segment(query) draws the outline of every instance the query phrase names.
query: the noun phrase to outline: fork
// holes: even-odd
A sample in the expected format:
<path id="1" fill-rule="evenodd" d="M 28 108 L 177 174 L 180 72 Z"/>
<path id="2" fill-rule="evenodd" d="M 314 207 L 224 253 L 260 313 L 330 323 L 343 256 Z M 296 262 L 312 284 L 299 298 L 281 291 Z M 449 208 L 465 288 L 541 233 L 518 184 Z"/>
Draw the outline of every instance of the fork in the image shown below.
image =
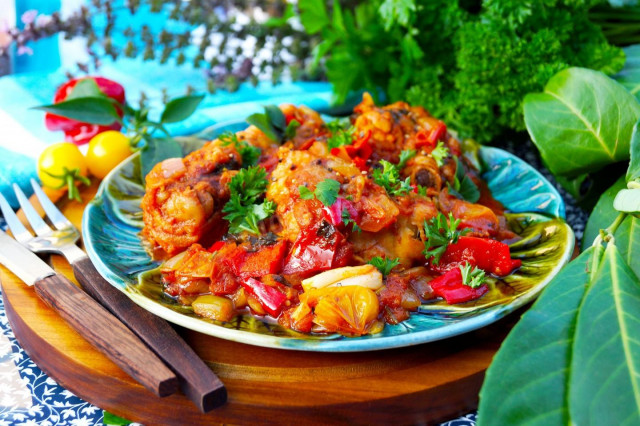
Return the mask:
<path id="1" fill-rule="evenodd" d="M 0 197 L 0 208 L 9 227 L 17 240 L 34 252 L 63 254 L 72 267 L 74 275 L 88 293 L 110 311 L 127 326 L 162 359 L 177 376 L 182 390 L 202 412 L 206 412 L 225 403 L 227 398 L 226 388 L 216 375 L 166 321 L 150 313 L 133 302 L 123 293 L 115 288 L 102 277 L 84 251 L 75 244 L 80 239 L 80 233 L 45 194 L 35 180 L 31 179 L 31 184 L 39 203 L 55 229 L 51 228 L 39 215 L 20 188 L 15 183 L 13 187 L 21 207 L 36 236 L 32 235 L 22 224 L 4 199 Z"/>

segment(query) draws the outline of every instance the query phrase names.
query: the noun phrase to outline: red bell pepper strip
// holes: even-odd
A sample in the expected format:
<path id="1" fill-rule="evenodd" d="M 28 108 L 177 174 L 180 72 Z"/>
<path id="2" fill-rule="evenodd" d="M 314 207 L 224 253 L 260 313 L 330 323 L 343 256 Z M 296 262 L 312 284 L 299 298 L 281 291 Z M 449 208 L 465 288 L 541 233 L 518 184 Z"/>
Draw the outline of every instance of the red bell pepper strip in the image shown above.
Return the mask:
<path id="1" fill-rule="evenodd" d="M 117 122 L 107 126 L 103 126 L 85 123 L 80 122 L 50 113 L 45 114 L 45 124 L 47 129 L 55 131 L 60 130 L 65 132 L 65 139 L 70 142 L 78 144 L 82 144 L 87 142 L 94 136 L 99 133 L 109 130 L 120 130 L 121 124 Z M 94 80 L 102 93 L 121 104 L 125 103 L 125 92 L 123 87 L 119 84 L 111 80 L 101 77 L 85 77 L 70 80 L 57 89 L 54 99 L 54 103 L 59 103 L 65 100 L 71 93 L 79 81 L 89 78 Z M 120 118 L 124 113 L 117 107 Z"/>
<path id="2" fill-rule="evenodd" d="M 457 243 L 448 245 L 445 252 L 441 258 L 438 267 L 439 270 L 447 270 L 454 266 L 456 267 L 466 262 L 496 276 L 504 276 L 508 275 L 515 269 L 521 266 L 521 260 L 515 259 L 511 259 L 510 254 L 509 246 L 499 241 L 490 239 L 464 236 L 459 238 Z"/>
<path id="3" fill-rule="evenodd" d="M 488 291 L 488 287 L 485 283 L 479 287 L 475 288 L 468 286 L 463 283 L 461 271 L 459 267 L 455 267 L 442 275 L 429 282 L 434 293 L 439 296 L 444 298 L 448 304 L 453 304 L 466 302 L 480 298 L 483 295 Z"/>
<path id="4" fill-rule="evenodd" d="M 285 302 L 287 300 L 286 295 L 275 288 L 267 285 L 253 278 L 248 278 L 241 281 L 241 284 L 245 290 L 257 298 L 260 303 L 267 313 L 268 313 L 276 319 L 281 312 Z"/>
<path id="5" fill-rule="evenodd" d="M 438 124 L 432 129 L 428 130 L 421 130 L 416 133 L 416 141 L 415 146 L 416 148 L 427 147 L 436 147 L 438 141 L 442 139 L 446 135 L 447 129 L 446 125 L 442 122 L 438 120 Z"/>
<path id="6" fill-rule="evenodd" d="M 241 277 L 260 277 L 271 274 L 276 274 L 281 272 L 287 244 L 283 239 L 274 244 L 261 246 L 256 252 L 247 252 L 242 263 L 236 272 Z"/>
<path id="7" fill-rule="evenodd" d="M 208 251 L 221 251 L 216 258 L 216 262 L 221 262 L 237 276 L 243 279 L 256 277 L 260 277 L 271 274 L 276 274 L 281 272 L 287 244 L 283 239 L 274 244 L 260 246 L 258 250 L 254 251 L 248 251 L 246 247 L 241 245 L 237 246 L 233 243 L 217 242 Z M 232 244 L 236 247 L 231 247 L 222 251 L 220 249 L 226 244 Z"/>

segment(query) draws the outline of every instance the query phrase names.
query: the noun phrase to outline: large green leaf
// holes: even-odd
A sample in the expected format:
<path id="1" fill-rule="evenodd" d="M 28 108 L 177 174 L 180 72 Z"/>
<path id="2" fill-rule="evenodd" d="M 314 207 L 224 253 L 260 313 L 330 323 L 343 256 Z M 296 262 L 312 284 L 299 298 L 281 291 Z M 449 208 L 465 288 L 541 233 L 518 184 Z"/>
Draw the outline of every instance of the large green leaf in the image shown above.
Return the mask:
<path id="1" fill-rule="evenodd" d="M 583 250 L 592 244 L 598 235 L 600 230 L 606 228 L 611 225 L 619 213 L 613 207 L 613 201 L 620 190 L 626 188 L 626 182 L 623 176 L 617 182 L 601 195 L 592 212 L 587 222 L 583 236 L 582 247 Z"/>
<path id="2" fill-rule="evenodd" d="M 585 292 L 589 278 L 588 270 L 594 249 L 590 248 L 569 264 L 552 280 L 532 308 L 528 310 L 506 338 L 488 370 L 480 394 L 479 425 L 526 424 L 553 425 L 568 424 L 568 411 L 566 407 L 567 386 L 569 375 L 568 365 L 570 359 L 574 328 L 577 312 Z"/>
<path id="3" fill-rule="evenodd" d="M 627 182 L 636 181 L 640 181 L 640 121 L 638 121 L 634 127 L 630 145 L 630 162 L 626 177 Z"/>
<path id="4" fill-rule="evenodd" d="M 160 121 L 163 123 L 173 123 L 185 120 L 187 118 L 193 114 L 204 98 L 204 95 L 190 95 L 176 98 L 169 101 L 165 107 L 164 111 L 162 112 Z"/>
<path id="5" fill-rule="evenodd" d="M 569 68 L 558 73 L 549 80 L 543 93 L 528 94 L 524 101 L 524 111 L 526 127 L 549 169 L 555 174 L 573 176 L 600 169 L 606 165 L 628 159 L 631 135 L 634 125 L 640 116 L 640 104 L 624 87 L 600 72 L 582 68 Z"/>
<path id="6" fill-rule="evenodd" d="M 626 61 L 623 69 L 613 77 L 621 84 L 632 94 L 640 100 L 640 45 L 632 45 L 634 46 L 629 46 L 623 49 L 626 57 Z"/>
<path id="7" fill-rule="evenodd" d="M 300 0 L 298 4 L 300 12 L 300 20 L 307 33 L 312 34 L 316 33 L 330 23 L 329 17 L 327 11 L 326 3 L 322 0 Z"/>
<path id="8" fill-rule="evenodd" d="M 614 234 L 616 243 L 620 253 L 630 267 L 635 272 L 636 276 L 640 278 L 640 218 L 630 215 L 629 214 L 620 225 Z"/>
<path id="9" fill-rule="evenodd" d="M 120 119 L 120 118 L 112 102 L 105 97 L 79 97 L 54 104 L 36 107 L 33 109 L 38 109 L 84 123 L 103 125 L 109 125 Z"/>
<path id="10" fill-rule="evenodd" d="M 569 390 L 569 404 L 572 423 L 580 425 L 595 424 L 620 425 L 625 424 L 634 425 L 640 424 L 640 282 L 638 278 L 628 266 L 614 244 L 609 244 L 606 249 L 603 262 L 585 297 L 578 316 L 572 357 Z"/>

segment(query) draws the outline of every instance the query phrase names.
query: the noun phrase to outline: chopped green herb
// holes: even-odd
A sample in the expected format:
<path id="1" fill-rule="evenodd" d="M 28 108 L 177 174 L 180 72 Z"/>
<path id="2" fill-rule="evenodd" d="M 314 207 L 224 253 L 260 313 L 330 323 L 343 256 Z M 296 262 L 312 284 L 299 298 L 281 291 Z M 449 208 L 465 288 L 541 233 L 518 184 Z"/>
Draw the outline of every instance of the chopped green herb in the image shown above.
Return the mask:
<path id="1" fill-rule="evenodd" d="M 460 219 L 455 219 L 450 212 L 448 221 L 444 214 L 439 213 L 436 217 L 424 222 L 425 242 L 425 248 L 423 252 L 427 260 L 431 258 L 432 264 L 438 264 L 448 245 L 452 243 L 456 243 L 461 235 L 464 235 L 470 231 L 468 228 L 458 231 L 457 229 L 460 223 Z"/>
<path id="2" fill-rule="evenodd" d="M 296 133 L 296 131 L 301 124 L 296 120 L 294 119 L 289 122 L 289 123 L 286 128 L 285 133 L 285 140 L 291 140 L 295 137 Z"/>
<path id="3" fill-rule="evenodd" d="M 343 208 L 342 213 L 341 211 L 341 216 L 343 224 L 348 227 L 351 223 L 352 225 L 352 230 L 358 232 L 359 234 L 362 230 L 351 216 L 351 215 L 348 210 L 349 209 Z"/>
<path id="4" fill-rule="evenodd" d="M 241 169 L 231 180 L 229 184 L 230 194 L 230 198 L 223 208 L 223 212 L 228 214 L 224 217 L 229 223 L 229 233 L 237 233 L 245 231 L 258 235 L 260 234 L 258 223 L 262 220 L 267 218 L 273 214 L 276 206 L 274 202 L 268 200 L 258 203 L 258 199 L 265 193 L 267 185 L 266 171 L 261 167 L 257 166 L 253 166 L 246 169 Z"/>
<path id="5" fill-rule="evenodd" d="M 390 273 L 392 269 L 400 263 L 399 258 L 391 259 L 379 257 L 374 257 L 367 263 L 372 265 L 378 269 L 382 274 L 385 278 Z"/>
<path id="6" fill-rule="evenodd" d="M 398 169 L 402 170 L 406 165 L 409 160 L 416 156 L 416 150 L 402 150 L 400 154 L 399 161 L 398 166 L 397 164 Z"/>
<path id="7" fill-rule="evenodd" d="M 355 132 L 355 127 L 352 126 L 344 130 L 340 129 L 336 130 L 327 140 L 327 145 L 329 149 L 337 148 L 338 147 L 353 144 L 353 136 Z"/>
<path id="8" fill-rule="evenodd" d="M 333 179 L 326 179 L 323 181 L 318 183 L 315 190 L 313 192 L 306 187 L 301 185 L 298 188 L 301 199 L 311 199 L 316 198 L 326 206 L 328 207 L 334 204 L 337 199 L 340 188 L 340 183 Z"/>
<path id="9" fill-rule="evenodd" d="M 399 176 L 399 167 L 385 160 L 381 160 L 380 163 L 384 167 L 381 169 L 378 168 L 373 170 L 372 175 L 373 181 L 384 188 L 389 195 L 400 196 L 409 193 L 412 189 L 409 176 L 403 182 Z"/>
<path id="10" fill-rule="evenodd" d="M 229 131 L 226 131 L 217 138 L 222 142 L 223 146 L 227 146 L 234 143 L 236 149 L 242 157 L 242 163 L 244 168 L 256 165 L 262 153 L 261 149 L 250 144 L 245 140 L 239 140 L 236 134 Z"/>
<path id="11" fill-rule="evenodd" d="M 444 159 L 449 155 L 449 148 L 445 147 L 442 141 L 439 141 L 437 145 L 430 154 L 432 157 L 436 162 L 438 166 L 438 167 L 442 167 L 444 163 Z"/>
<path id="12" fill-rule="evenodd" d="M 477 288 L 484 284 L 486 277 L 484 271 L 474 266 L 472 267 L 470 263 L 466 262 L 464 266 L 459 264 L 460 272 L 461 270 L 463 284 L 468 286 L 472 288 Z"/>
<path id="13" fill-rule="evenodd" d="M 299 191 L 300 198 L 303 199 L 307 200 L 312 199 L 315 197 L 314 193 L 305 186 L 302 185 L 298 187 Z"/>
<path id="14" fill-rule="evenodd" d="M 422 196 L 427 196 L 427 187 L 420 185 L 418 185 L 417 188 L 418 194 Z"/>
<path id="15" fill-rule="evenodd" d="M 340 130 L 346 130 L 351 126 L 351 122 L 347 117 L 343 118 L 335 119 L 325 124 L 327 128 L 332 134 L 337 132 Z"/>

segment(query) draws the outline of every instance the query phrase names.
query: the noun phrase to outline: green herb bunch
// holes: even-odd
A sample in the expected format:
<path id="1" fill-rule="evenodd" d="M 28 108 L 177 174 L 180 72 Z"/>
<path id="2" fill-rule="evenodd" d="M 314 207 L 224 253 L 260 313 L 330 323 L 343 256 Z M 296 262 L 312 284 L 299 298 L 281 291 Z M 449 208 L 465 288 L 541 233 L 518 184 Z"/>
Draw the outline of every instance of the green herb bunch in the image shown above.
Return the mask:
<path id="1" fill-rule="evenodd" d="M 549 78 L 559 71 L 570 66 L 581 66 L 612 74 L 620 70 L 624 62 L 624 54 L 620 49 L 609 44 L 599 27 L 589 21 L 589 11 L 595 2 L 567 0 L 518 2 L 504 0 L 462 1 L 370 0 L 359 4 L 352 12 L 336 1 L 331 8 L 322 0 L 301 0 L 299 4 L 301 21 L 309 33 L 318 36 L 320 41 L 315 50 L 315 63 L 324 63 L 326 74 L 334 86 L 339 98 L 344 100 L 350 91 L 364 88 L 375 94 L 382 86 L 391 101 L 406 100 L 413 104 L 423 105 L 434 115 L 442 119 L 464 136 L 471 136 L 482 142 L 490 141 L 506 130 L 523 131 L 522 100 L 527 93 L 541 89 Z"/>

